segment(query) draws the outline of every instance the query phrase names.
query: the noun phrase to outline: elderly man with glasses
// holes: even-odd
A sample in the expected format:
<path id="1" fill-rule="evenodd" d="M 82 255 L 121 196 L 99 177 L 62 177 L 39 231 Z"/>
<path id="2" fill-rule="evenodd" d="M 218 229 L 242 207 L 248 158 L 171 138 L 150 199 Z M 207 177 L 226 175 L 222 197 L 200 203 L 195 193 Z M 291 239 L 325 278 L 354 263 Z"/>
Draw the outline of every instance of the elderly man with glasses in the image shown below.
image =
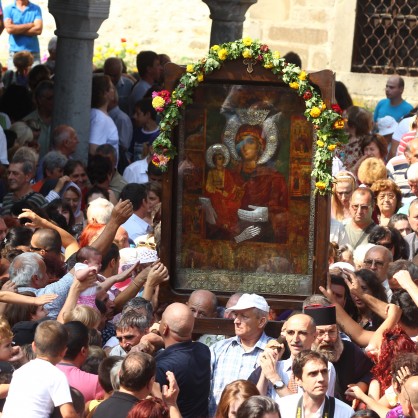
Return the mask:
<path id="1" fill-rule="evenodd" d="M 350 204 L 349 209 L 352 219 L 346 224 L 345 228 L 349 243 L 355 250 L 359 245 L 368 243 L 368 237 L 375 224 L 372 219 L 372 215 L 374 207 L 374 198 L 373 193 L 368 187 L 358 187 L 353 193 L 350 199 Z"/>
<path id="2" fill-rule="evenodd" d="M 389 286 L 388 277 L 389 264 L 393 261 L 393 257 L 392 253 L 389 249 L 382 245 L 376 245 L 370 249 L 366 252 L 362 267 L 369 270 L 373 271 L 382 285 L 384 286 L 389 300 L 392 294 Z"/>

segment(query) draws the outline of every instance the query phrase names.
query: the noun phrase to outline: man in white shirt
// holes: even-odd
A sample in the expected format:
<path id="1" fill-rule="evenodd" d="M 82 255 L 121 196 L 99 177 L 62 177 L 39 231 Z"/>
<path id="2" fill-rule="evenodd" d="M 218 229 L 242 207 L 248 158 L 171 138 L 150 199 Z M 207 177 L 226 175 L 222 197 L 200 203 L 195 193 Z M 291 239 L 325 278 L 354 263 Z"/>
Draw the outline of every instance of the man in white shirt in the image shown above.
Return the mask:
<path id="1" fill-rule="evenodd" d="M 149 214 L 149 203 L 148 203 L 146 187 L 142 184 L 132 183 L 124 187 L 119 197 L 123 200 L 131 200 L 133 207 L 133 214 L 122 226 L 128 233 L 130 239 L 134 241 L 138 237 L 152 232 L 152 227 L 143 219 Z"/>
<path id="2" fill-rule="evenodd" d="M 299 314 L 291 316 L 284 325 L 285 329 L 286 340 L 291 353 L 290 358 L 279 362 L 284 352 L 284 345 L 280 343 L 276 344 L 277 354 L 271 349 L 266 349 L 260 360 L 260 364 L 262 372 L 257 384 L 259 390 L 261 395 L 266 395 L 273 398 L 276 402 L 282 397 L 290 395 L 293 393 L 302 393 L 302 389 L 296 385 L 295 378 L 292 368 L 292 363 L 294 359 L 300 352 L 310 349 L 316 337 L 316 326 L 314 320 L 309 315 L 303 314 Z M 328 395 L 333 397 L 334 393 L 336 375 L 334 367 L 330 362 L 327 362 L 329 382 L 327 385 Z"/>
<path id="3" fill-rule="evenodd" d="M 300 352 L 295 358 L 292 367 L 296 383 L 303 388 L 303 395 L 297 394 L 278 399 L 278 401 L 281 417 L 286 418 L 302 417 L 307 418 L 319 418 L 325 416 L 332 418 L 350 418 L 354 413 L 353 409 L 339 400 L 332 397 L 327 397 L 328 381 L 328 373 L 327 360 L 322 354 L 309 350 Z"/>

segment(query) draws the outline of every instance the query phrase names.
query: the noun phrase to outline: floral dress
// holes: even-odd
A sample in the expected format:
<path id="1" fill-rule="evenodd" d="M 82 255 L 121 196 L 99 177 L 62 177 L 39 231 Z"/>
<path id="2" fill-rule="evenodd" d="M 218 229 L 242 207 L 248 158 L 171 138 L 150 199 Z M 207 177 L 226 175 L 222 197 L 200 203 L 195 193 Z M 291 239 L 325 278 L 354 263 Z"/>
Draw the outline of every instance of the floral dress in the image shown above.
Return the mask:
<path id="1" fill-rule="evenodd" d="M 347 144 L 343 144 L 337 154 L 337 156 L 343 163 L 345 169 L 349 171 L 353 171 L 354 167 L 358 161 L 362 157 L 361 146 L 361 138 L 350 138 L 350 142 Z"/>

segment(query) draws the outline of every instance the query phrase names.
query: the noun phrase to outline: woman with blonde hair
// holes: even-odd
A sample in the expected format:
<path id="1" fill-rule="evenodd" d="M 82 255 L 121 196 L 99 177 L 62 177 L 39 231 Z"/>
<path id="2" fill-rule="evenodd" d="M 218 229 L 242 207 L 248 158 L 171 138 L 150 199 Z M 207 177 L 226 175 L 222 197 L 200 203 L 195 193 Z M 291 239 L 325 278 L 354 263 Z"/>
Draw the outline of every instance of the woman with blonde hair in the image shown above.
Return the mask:
<path id="1" fill-rule="evenodd" d="M 377 181 L 387 179 L 387 171 L 386 167 L 384 163 L 380 158 L 371 157 L 364 160 L 360 165 L 358 171 L 358 177 L 359 183 L 364 185 L 370 187 Z"/>
<path id="2" fill-rule="evenodd" d="M 351 172 L 347 171 L 340 171 L 335 177 L 333 186 L 331 202 L 331 217 L 341 222 L 346 223 L 351 217 L 349 209 L 349 202 L 352 194 L 356 187 L 357 187 L 355 177 Z"/>
<path id="3" fill-rule="evenodd" d="M 230 418 L 236 416 L 236 412 L 241 404 L 250 397 L 259 395 L 259 392 L 255 384 L 249 381 L 245 380 L 236 380 L 225 386 L 223 391 L 216 411 L 215 418 Z"/>

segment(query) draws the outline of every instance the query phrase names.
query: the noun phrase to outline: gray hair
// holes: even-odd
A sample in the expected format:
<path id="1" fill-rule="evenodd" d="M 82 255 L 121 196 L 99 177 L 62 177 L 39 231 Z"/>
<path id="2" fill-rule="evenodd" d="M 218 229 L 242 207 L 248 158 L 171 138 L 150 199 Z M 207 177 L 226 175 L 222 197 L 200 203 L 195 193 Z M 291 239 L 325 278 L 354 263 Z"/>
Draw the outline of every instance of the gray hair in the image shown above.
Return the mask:
<path id="1" fill-rule="evenodd" d="M 122 315 L 122 316 L 116 327 L 117 330 L 123 330 L 129 328 L 137 328 L 141 333 L 145 333 L 149 327 L 149 321 L 146 315 L 142 315 L 138 313 L 134 310 L 131 310 Z"/>
<path id="2" fill-rule="evenodd" d="M 123 360 L 121 359 L 114 364 L 110 371 L 110 379 L 113 390 L 119 390 L 120 386 L 120 383 L 119 374 L 122 364 Z"/>
<path id="3" fill-rule="evenodd" d="M 307 306 L 314 305 L 329 306 L 333 304 L 327 299 L 327 298 L 322 295 L 317 294 L 313 294 L 313 295 L 307 297 L 303 302 L 303 309 Z"/>
<path id="4" fill-rule="evenodd" d="M 87 222 L 90 223 L 94 220 L 100 224 L 106 224 L 109 222 L 113 208 L 114 207 L 112 203 L 106 199 L 102 198 L 98 198 L 89 203 L 87 211 Z"/>
<path id="5" fill-rule="evenodd" d="M 42 165 L 43 172 L 44 178 L 46 175 L 46 170 L 51 171 L 52 171 L 56 168 L 61 168 L 63 169 L 66 164 L 68 160 L 63 154 L 57 151 L 49 151 L 45 156 Z"/>
<path id="6" fill-rule="evenodd" d="M 9 270 L 9 275 L 12 282 L 16 284 L 17 287 L 26 287 L 31 286 L 31 280 L 34 275 L 40 276 L 41 274 L 39 262 L 43 260 L 39 254 L 30 252 L 26 252 L 17 256 L 10 265 Z"/>
<path id="7" fill-rule="evenodd" d="M 135 297 L 128 301 L 123 308 L 122 315 L 128 312 L 133 311 L 137 313 L 137 315 L 145 316 L 147 319 L 149 325 L 147 326 L 152 326 L 153 316 L 153 307 L 151 302 L 141 297 Z"/>
<path id="8" fill-rule="evenodd" d="M 411 164 L 407 171 L 407 179 L 413 181 L 418 180 L 418 162 Z"/>

